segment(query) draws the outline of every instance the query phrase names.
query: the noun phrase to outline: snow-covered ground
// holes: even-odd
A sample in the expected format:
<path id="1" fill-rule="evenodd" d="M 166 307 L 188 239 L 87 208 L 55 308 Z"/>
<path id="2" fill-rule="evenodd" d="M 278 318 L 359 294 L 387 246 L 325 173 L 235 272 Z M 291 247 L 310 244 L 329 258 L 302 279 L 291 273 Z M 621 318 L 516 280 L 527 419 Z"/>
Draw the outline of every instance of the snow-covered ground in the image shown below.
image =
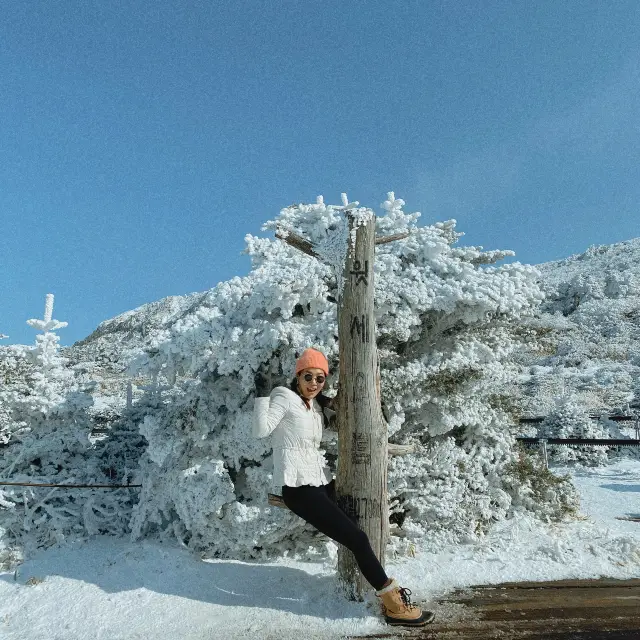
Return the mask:
<path id="1" fill-rule="evenodd" d="M 334 566 L 285 559 L 276 563 L 252 563 L 224 560 L 200 561 L 181 548 L 102 537 L 45 551 L 21 565 L 16 572 L 0 573 L 0 637 L 7 640 L 126 640 L 154 638 L 161 640 L 239 639 L 338 638 L 345 635 L 364 635 L 390 629 L 378 617 L 375 595 L 363 603 L 344 602 L 336 595 Z M 414 601 L 439 597 L 457 587 L 511 581 L 601 577 L 640 578 L 640 523 L 617 520 L 618 516 L 640 515 L 640 461 L 622 460 L 606 468 L 572 471 L 582 498 L 583 520 L 562 525 L 540 526 L 525 517 L 501 523 L 481 543 L 464 545 L 437 552 L 417 552 L 415 557 L 387 561 L 387 573 L 412 590 Z M 449 615 L 446 607 L 434 607 L 439 616 Z M 559 474 L 570 470 L 556 467 Z"/>

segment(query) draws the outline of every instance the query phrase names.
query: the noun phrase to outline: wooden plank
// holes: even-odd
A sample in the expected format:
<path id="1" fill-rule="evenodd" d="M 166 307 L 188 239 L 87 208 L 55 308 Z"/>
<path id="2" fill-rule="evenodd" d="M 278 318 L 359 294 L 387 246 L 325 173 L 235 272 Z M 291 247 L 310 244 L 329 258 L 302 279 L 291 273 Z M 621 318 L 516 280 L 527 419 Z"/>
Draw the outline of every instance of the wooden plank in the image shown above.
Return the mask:
<path id="1" fill-rule="evenodd" d="M 388 638 L 419 638 L 423 640 L 491 640 L 495 639 L 518 640 L 638 640 L 640 636 L 640 580 L 599 579 L 595 580 L 567 580 L 547 582 L 528 582 L 478 586 L 458 590 L 435 602 L 422 602 L 412 596 L 416 605 L 436 611 L 436 620 L 431 624 L 418 629 L 402 628 L 402 637 L 393 627 L 387 632 L 365 637 Z"/>
<path id="2" fill-rule="evenodd" d="M 468 588 L 471 589 L 481 589 L 485 590 L 494 589 L 539 589 L 562 588 L 605 588 L 623 586 L 632 586 L 640 588 L 640 579 L 635 579 L 627 580 L 608 578 L 600 578 L 598 579 L 573 579 L 553 581 L 538 581 L 508 582 L 493 586 L 481 585 L 475 585 Z"/>

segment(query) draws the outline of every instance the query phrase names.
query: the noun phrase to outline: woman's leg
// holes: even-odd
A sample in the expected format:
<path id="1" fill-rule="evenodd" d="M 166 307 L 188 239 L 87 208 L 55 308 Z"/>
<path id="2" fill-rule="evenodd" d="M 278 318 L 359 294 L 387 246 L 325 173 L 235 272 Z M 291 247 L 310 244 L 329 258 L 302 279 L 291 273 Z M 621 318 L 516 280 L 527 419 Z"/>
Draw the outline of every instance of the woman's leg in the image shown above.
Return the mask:
<path id="1" fill-rule="evenodd" d="M 335 478 L 328 484 L 324 485 L 326 490 L 327 494 L 332 501 L 337 504 L 337 496 L 335 486 Z M 383 588 L 391 584 L 391 577 L 380 587 Z M 357 525 L 355 518 L 349 516 L 352 521 Z"/>
<path id="2" fill-rule="evenodd" d="M 332 539 L 348 548 L 353 552 L 359 567 L 366 580 L 377 590 L 381 589 L 388 581 L 388 577 L 372 549 L 367 535 L 357 526 L 355 519 L 351 519 L 330 497 L 331 489 L 324 486 L 316 487 L 308 485 L 297 487 L 282 486 L 282 499 L 290 510 Z"/>
<path id="3" fill-rule="evenodd" d="M 337 503 L 337 496 L 335 486 L 335 479 L 333 479 L 329 484 L 325 485 L 324 486 L 328 496 L 336 505 Z M 351 518 L 354 522 L 355 524 L 355 519 Z"/>

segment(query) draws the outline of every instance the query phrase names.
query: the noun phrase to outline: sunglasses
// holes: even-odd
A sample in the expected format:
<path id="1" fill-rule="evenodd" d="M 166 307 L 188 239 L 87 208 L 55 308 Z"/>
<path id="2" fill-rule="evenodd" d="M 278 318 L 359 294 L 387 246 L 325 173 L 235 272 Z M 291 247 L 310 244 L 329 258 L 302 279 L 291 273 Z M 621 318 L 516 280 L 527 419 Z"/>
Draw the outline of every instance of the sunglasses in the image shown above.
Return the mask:
<path id="1" fill-rule="evenodd" d="M 321 385 L 324 384 L 325 380 L 325 376 L 321 375 L 316 375 L 315 378 L 316 382 Z M 314 376 L 310 373 L 308 373 L 303 376 L 303 379 L 307 382 L 311 382 L 314 378 Z"/>

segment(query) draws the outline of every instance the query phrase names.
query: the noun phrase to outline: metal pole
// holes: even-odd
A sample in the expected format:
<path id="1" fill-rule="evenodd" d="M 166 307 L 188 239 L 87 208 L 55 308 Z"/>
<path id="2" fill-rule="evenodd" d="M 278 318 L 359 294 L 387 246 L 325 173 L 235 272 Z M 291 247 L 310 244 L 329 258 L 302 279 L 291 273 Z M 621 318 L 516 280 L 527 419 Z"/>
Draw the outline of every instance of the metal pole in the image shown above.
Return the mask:
<path id="1" fill-rule="evenodd" d="M 539 439 L 540 446 L 541 452 L 543 458 L 544 464 L 545 469 L 548 469 L 548 463 L 547 444 L 547 440 L 545 439 Z"/>

